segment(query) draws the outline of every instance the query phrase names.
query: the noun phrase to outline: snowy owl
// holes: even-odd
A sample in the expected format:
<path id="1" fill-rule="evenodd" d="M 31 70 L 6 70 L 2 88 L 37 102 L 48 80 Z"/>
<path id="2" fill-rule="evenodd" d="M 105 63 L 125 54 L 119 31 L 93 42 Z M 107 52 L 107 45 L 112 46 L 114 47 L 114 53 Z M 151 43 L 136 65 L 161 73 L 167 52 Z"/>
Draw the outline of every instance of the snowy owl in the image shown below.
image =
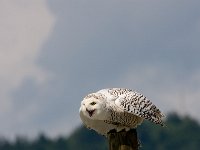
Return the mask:
<path id="1" fill-rule="evenodd" d="M 108 89 L 103 89 L 94 93 L 92 93 L 86 96 L 81 103 L 80 111 L 80 117 L 83 123 L 87 128 L 92 129 L 106 137 L 108 132 L 114 129 L 118 132 L 124 129 L 127 131 L 132 128 L 135 128 L 142 123 L 144 119 L 149 120 L 157 124 L 163 125 L 162 119 L 163 115 L 159 109 L 143 95 L 135 91 L 129 89 L 121 88 L 112 88 Z"/>

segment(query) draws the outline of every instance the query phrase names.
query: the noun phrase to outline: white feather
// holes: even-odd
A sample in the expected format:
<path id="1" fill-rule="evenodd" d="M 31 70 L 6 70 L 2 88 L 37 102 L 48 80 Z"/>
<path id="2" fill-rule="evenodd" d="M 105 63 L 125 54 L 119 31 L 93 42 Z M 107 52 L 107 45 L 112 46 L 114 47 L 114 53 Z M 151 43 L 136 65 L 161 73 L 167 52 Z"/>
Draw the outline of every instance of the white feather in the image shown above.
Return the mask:
<path id="1" fill-rule="evenodd" d="M 134 128 L 141 124 L 144 119 L 147 119 L 155 123 L 163 125 L 161 118 L 163 116 L 158 108 L 149 101 L 146 97 L 141 94 L 131 90 L 122 88 L 113 88 L 109 89 L 103 89 L 95 93 L 90 94 L 85 97 L 81 103 L 80 112 L 80 117 L 87 128 L 93 129 L 99 133 L 106 136 L 109 131 L 115 129 L 116 131 L 120 131 L 124 129 L 127 130 Z"/>

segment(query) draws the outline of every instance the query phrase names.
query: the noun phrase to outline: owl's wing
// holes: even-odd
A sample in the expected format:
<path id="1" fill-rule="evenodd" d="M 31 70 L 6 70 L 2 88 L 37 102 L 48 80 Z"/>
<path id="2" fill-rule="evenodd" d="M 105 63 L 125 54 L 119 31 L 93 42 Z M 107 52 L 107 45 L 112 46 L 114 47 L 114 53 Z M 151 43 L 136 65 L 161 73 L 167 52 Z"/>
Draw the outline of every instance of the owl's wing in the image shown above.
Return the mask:
<path id="1" fill-rule="evenodd" d="M 157 124 L 164 125 L 162 119 L 164 116 L 158 108 L 149 100 L 146 97 L 139 93 L 131 90 L 125 89 L 115 89 L 117 88 L 110 90 L 110 94 L 114 94 L 117 98 L 115 100 L 115 105 L 120 109 L 125 110 L 123 111 L 140 117 L 151 121 Z"/>

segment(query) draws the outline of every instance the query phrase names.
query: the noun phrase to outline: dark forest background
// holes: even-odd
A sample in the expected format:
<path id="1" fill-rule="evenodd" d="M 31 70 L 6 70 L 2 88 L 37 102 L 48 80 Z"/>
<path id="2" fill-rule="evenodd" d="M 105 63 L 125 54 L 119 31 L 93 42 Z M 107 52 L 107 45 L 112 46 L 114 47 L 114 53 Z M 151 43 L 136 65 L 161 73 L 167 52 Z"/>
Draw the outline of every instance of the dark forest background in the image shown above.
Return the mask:
<path id="1" fill-rule="evenodd" d="M 146 121 L 140 126 L 139 126 L 137 130 L 139 139 L 141 143 L 140 150 L 182 150 L 199 150 L 200 144 L 200 127 L 199 123 L 195 120 L 187 116 L 182 117 L 174 113 L 167 116 L 166 123 L 167 127 L 161 127 L 150 122 Z M 25 136 L 18 137 L 12 142 L 2 137 L 0 140 L 0 150 L 91 150 L 107 150 L 107 143 L 106 138 L 97 134 L 93 130 L 89 130 L 82 126 L 78 127 L 69 137 L 59 137 L 55 139 L 51 139 L 44 134 L 40 134 L 35 140 L 29 140 Z"/>

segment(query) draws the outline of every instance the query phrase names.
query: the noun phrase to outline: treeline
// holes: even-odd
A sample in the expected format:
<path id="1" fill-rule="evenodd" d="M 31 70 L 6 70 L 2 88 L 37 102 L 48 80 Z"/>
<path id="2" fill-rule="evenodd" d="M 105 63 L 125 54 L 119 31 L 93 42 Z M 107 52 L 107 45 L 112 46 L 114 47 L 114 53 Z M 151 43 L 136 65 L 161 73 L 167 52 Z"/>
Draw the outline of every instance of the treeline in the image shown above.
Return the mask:
<path id="1" fill-rule="evenodd" d="M 200 144 L 200 125 L 194 120 L 189 117 L 181 117 L 176 114 L 172 114 L 167 117 L 166 124 L 167 127 L 161 127 L 147 121 L 142 124 L 137 130 L 138 134 L 141 144 L 140 150 L 176 150 L 189 150 L 187 149 L 194 150 L 199 150 Z M 108 150 L 107 146 L 107 142 L 105 138 L 97 134 L 93 131 L 81 126 L 81 127 L 74 131 L 74 133 L 68 138 L 64 137 L 60 137 L 56 139 L 51 139 L 43 134 L 39 135 L 37 139 L 30 141 L 25 137 L 18 137 L 13 143 L 5 139 L 0 139 L 0 150 L 95 150 Z"/>
<path id="2" fill-rule="evenodd" d="M 0 150 L 68 150 L 68 146 L 67 139 L 63 137 L 59 137 L 58 139 L 54 139 L 54 140 L 47 137 L 43 134 L 40 134 L 36 140 L 31 140 L 33 141 L 28 140 L 26 137 L 17 137 L 15 141 L 13 142 L 9 142 L 9 141 L 4 139 L 0 139 Z"/>

